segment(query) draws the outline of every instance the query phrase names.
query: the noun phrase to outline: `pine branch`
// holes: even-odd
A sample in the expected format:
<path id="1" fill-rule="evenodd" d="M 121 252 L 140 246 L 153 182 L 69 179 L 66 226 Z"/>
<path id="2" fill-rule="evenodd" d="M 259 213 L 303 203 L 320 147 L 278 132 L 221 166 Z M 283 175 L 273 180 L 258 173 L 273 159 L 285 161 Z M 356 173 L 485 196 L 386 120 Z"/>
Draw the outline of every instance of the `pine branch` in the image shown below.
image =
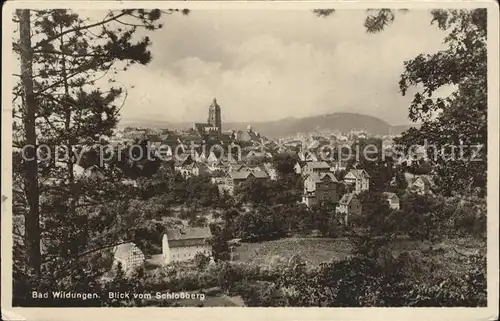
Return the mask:
<path id="1" fill-rule="evenodd" d="M 36 95 L 44 92 L 48 90 L 58 86 L 65 83 L 65 79 L 63 79 L 59 81 L 52 84 L 47 87 L 40 90 L 39 92 L 35 93 Z M 66 80 L 72 78 L 85 71 L 87 68 L 88 67 L 84 66 L 79 68 L 74 72 L 70 74 L 68 74 Z M 99 67 L 105 64 L 107 62 L 103 62 L 97 67 Z"/>
<path id="2" fill-rule="evenodd" d="M 111 17 L 113 18 L 106 19 L 109 15 L 108 13 L 102 21 L 87 25 L 83 26 L 77 27 L 63 31 L 53 36 L 43 40 L 37 43 L 33 48 L 34 49 L 58 39 L 63 36 L 70 33 L 84 31 L 82 30 L 87 30 L 95 27 L 102 26 L 110 22 L 115 21 L 116 21 L 116 19 L 131 13 L 134 9 L 124 10 L 121 14 Z"/>
<path id="3" fill-rule="evenodd" d="M 125 96 L 122 103 L 120 107 L 118 107 L 116 112 L 113 115 L 113 117 L 119 116 L 118 115 L 123 107 L 125 103 L 128 96 L 128 91 L 126 87 L 127 86 L 124 86 L 125 90 Z"/>
<path id="4" fill-rule="evenodd" d="M 116 23 L 117 22 L 121 24 L 133 27 L 145 27 L 145 25 L 135 24 L 124 22 L 118 19 L 116 19 Z"/>
<path id="5" fill-rule="evenodd" d="M 114 247 L 119 245 L 128 243 L 133 242 L 136 240 L 134 239 L 130 239 L 125 241 L 121 241 L 117 243 L 109 244 L 90 250 L 77 254 L 75 258 L 71 259 L 70 262 L 73 262 L 82 257 L 86 256 L 90 254 Z M 42 262 L 42 264 L 45 264 L 50 262 L 60 257 L 56 256 L 49 259 L 47 259 Z"/>
<path id="6" fill-rule="evenodd" d="M 91 54 L 93 53 L 88 54 L 84 54 L 70 53 L 62 52 L 54 50 L 36 50 L 38 51 L 33 51 L 34 54 L 45 54 L 64 55 L 74 57 L 90 57 L 105 58 L 109 57 L 108 55 L 98 54 Z"/>

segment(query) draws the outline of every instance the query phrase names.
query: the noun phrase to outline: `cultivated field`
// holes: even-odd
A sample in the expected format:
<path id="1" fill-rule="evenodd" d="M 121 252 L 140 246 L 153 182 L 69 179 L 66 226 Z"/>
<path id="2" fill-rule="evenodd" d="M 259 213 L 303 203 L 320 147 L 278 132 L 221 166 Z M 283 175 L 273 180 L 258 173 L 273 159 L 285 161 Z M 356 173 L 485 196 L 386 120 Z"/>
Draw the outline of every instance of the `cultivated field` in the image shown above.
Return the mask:
<path id="1" fill-rule="evenodd" d="M 256 264 L 265 264 L 270 262 L 277 257 L 288 259 L 297 254 L 301 256 L 308 264 L 315 265 L 335 259 L 341 259 L 350 254 L 350 245 L 348 241 L 344 239 L 314 238 L 288 238 L 276 240 L 256 243 L 243 243 L 234 250 L 235 255 L 234 260 Z"/>
<path id="2" fill-rule="evenodd" d="M 316 265 L 334 260 L 339 260 L 348 257 L 351 253 L 352 247 L 349 241 L 345 238 L 287 238 L 277 240 L 254 243 L 241 243 L 241 245 L 234 249 L 234 261 L 246 262 L 259 265 L 271 262 L 277 258 L 289 259 L 296 254 L 301 256 L 309 265 Z M 471 253 L 470 249 L 473 245 L 462 240 L 450 240 L 435 244 L 409 239 L 396 239 L 391 245 L 394 254 L 398 254 L 404 251 L 408 251 L 416 255 L 424 255 L 434 259 L 438 258 L 450 263 L 460 261 L 461 257 L 461 253 L 466 255 Z"/>

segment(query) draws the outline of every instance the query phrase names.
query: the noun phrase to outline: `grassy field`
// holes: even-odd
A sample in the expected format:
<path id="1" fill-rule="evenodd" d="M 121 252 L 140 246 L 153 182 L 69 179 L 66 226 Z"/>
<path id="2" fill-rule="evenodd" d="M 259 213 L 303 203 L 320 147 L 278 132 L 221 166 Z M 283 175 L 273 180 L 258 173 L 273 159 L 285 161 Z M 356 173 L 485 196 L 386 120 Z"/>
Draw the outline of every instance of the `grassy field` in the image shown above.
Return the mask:
<path id="1" fill-rule="evenodd" d="M 297 254 L 301 255 L 307 264 L 316 265 L 323 262 L 328 262 L 334 259 L 341 259 L 350 254 L 350 245 L 347 240 L 337 239 L 313 238 L 287 238 L 277 240 L 255 243 L 243 243 L 234 250 L 235 256 L 235 261 L 248 262 L 248 263 L 261 264 L 269 263 L 275 257 L 279 257 L 288 259 Z"/>
<path id="2" fill-rule="evenodd" d="M 246 262 L 256 264 L 265 264 L 270 262 L 277 257 L 288 259 L 297 254 L 299 254 L 306 261 L 308 265 L 317 265 L 321 263 L 328 262 L 345 258 L 351 254 L 352 249 L 349 241 L 343 238 L 332 239 L 330 238 L 286 238 L 277 240 L 255 243 L 243 243 L 234 250 L 234 261 Z M 435 244 L 408 239 L 399 239 L 394 241 L 390 246 L 395 254 L 407 251 L 422 253 L 426 253 L 432 246 L 434 249 L 438 248 L 442 250 L 438 255 L 443 258 L 456 259 L 454 250 L 459 249 L 460 252 L 470 254 L 470 245 L 465 247 L 455 240 L 452 240 Z M 478 248 L 476 244 L 473 248 Z"/>

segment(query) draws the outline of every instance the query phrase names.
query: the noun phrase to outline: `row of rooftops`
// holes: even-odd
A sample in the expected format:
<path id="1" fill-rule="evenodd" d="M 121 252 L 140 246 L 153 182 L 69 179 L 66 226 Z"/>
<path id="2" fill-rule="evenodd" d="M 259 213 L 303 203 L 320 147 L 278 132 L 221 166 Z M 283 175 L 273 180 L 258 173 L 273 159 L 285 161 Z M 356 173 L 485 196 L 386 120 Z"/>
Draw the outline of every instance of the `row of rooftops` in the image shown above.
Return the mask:
<path id="1" fill-rule="evenodd" d="M 332 182 L 339 182 L 338 180 L 333 173 L 329 172 L 327 173 L 314 173 L 308 174 L 303 178 L 316 182 L 320 182 L 325 180 L 326 179 L 330 180 Z"/>
<path id="2" fill-rule="evenodd" d="M 259 179 L 264 179 L 269 177 L 269 175 L 263 170 L 259 170 L 253 171 L 245 170 L 239 171 L 233 170 L 228 172 L 228 175 L 230 179 L 236 180 L 249 179 L 247 178 L 253 177 Z"/>

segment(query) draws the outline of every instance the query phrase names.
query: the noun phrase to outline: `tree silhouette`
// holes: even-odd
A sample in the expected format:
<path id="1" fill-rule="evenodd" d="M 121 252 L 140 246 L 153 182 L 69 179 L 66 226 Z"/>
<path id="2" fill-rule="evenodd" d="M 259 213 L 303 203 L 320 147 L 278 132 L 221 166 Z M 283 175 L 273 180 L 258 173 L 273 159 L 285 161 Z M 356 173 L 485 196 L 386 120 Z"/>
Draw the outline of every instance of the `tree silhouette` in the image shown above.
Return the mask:
<path id="1" fill-rule="evenodd" d="M 160 17 L 180 10 L 157 10 L 129 9 L 110 11 L 100 20 L 92 21 L 70 10 L 24 10 L 17 10 L 13 18 L 19 27 L 13 43 L 13 50 L 20 62 L 19 80 L 13 89 L 13 133 L 14 161 L 13 165 L 15 198 L 14 215 L 23 217 L 22 240 L 15 245 L 20 247 L 26 271 L 18 270 L 36 286 L 44 269 L 58 268 L 61 272 L 70 270 L 65 263 L 78 265 L 78 260 L 83 254 L 92 252 L 91 247 L 98 249 L 112 246 L 108 242 L 117 241 L 106 230 L 106 218 L 100 218 L 100 214 L 113 212 L 114 219 L 119 219 L 118 211 L 123 197 L 127 198 L 127 189 L 119 187 L 114 168 L 101 168 L 102 173 L 95 179 L 95 172 L 82 178 L 74 173 L 78 158 L 77 150 L 97 144 L 103 135 L 109 136 L 117 123 L 119 111 L 126 97 L 126 89 L 115 84 L 114 75 L 120 70 L 126 70 L 133 64 L 147 65 L 151 59 L 151 53 L 147 50 L 151 43 L 148 37 L 137 40 L 133 37 L 139 29 L 154 30 L 161 28 Z M 36 151 L 42 144 L 50 147 L 41 153 Z M 90 225 L 99 229 L 91 232 Z M 95 235 L 105 236 L 96 241 Z M 114 201 L 115 211 L 110 205 Z M 51 271 L 55 278 L 58 273 Z"/>

